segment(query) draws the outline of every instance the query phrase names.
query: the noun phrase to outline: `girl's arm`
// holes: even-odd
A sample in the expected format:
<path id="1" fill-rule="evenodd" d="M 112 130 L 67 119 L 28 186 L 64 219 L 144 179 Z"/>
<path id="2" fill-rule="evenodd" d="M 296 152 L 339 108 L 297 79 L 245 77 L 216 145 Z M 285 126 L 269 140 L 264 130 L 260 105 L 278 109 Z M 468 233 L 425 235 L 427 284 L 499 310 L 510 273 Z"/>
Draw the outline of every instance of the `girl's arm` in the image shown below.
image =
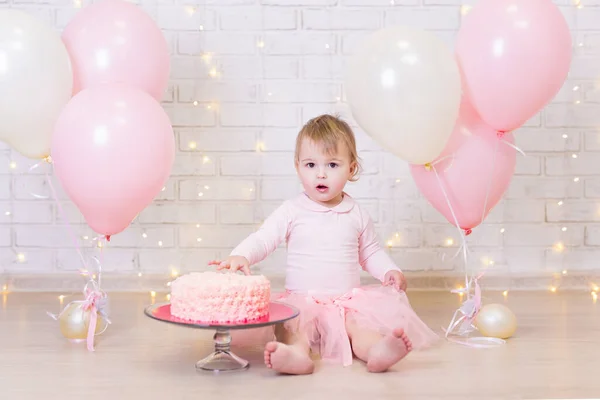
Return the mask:
<path id="1" fill-rule="evenodd" d="M 250 235 L 243 241 L 231 252 L 230 256 L 244 256 L 248 261 L 251 266 L 263 260 L 275 250 L 288 236 L 291 223 L 291 209 L 289 203 L 285 202 L 270 215 L 264 222 L 258 230 Z"/>
<path id="2" fill-rule="evenodd" d="M 401 272 L 401 269 L 396 265 L 380 243 L 376 233 L 374 225 L 370 216 L 364 209 L 360 209 L 362 220 L 362 231 L 359 238 L 359 262 L 363 269 L 368 272 L 374 277 L 382 282 L 386 273 L 391 270 L 396 270 Z"/>

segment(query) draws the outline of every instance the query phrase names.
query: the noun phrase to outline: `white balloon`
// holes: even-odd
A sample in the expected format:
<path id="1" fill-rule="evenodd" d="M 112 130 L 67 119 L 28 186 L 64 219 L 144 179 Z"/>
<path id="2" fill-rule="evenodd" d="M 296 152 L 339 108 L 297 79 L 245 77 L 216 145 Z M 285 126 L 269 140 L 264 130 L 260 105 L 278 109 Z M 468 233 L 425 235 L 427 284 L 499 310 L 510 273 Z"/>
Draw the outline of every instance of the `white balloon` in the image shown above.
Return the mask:
<path id="1" fill-rule="evenodd" d="M 360 127 L 383 148 L 410 163 L 423 164 L 433 161 L 442 151 L 451 134 L 459 113 L 461 94 L 461 81 L 460 72 L 453 53 L 443 42 L 432 33 L 408 27 L 393 27 L 373 33 L 364 40 L 350 62 L 345 84 L 348 101 L 353 115 Z"/>
<path id="2" fill-rule="evenodd" d="M 2 9 L 0 13 L 0 139 L 27 158 L 42 159 L 50 154 L 50 144 L 54 125 L 62 109 L 71 98 L 73 83 L 73 77 L 69 55 L 62 41 L 59 33 L 43 22 L 24 12 L 13 9 Z"/>

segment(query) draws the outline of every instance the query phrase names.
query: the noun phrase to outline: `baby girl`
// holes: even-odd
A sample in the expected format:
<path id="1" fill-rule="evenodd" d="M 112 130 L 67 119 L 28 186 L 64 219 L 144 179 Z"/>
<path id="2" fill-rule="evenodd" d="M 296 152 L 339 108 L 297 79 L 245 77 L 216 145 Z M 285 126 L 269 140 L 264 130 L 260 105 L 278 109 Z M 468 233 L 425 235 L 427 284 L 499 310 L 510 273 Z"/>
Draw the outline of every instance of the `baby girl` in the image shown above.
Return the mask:
<path id="1" fill-rule="evenodd" d="M 226 260 L 210 261 L 220 269 L 240 270 L 249 275 L 251 266 L 263 260 L 285 240 L 287 245 L 287 253 L 285 293 L 277 295 L 274 300 L 290 304 L 300 309 L 300 315 L 275 330 L 277 340 L 266 344 L 264 355 L 265 365 L 281 373 L 294 374 L 311 374 L 315 367 L 309 352 L 318 352 L 324 361 L 334 361 L 346 366 L 352 363 L 353 355 L 366 363 L 369 372 L 384 372 L 404 357 L 413 349 L 428 346 L 439 337 L 425 325 L 412 309 L 405 294 L 406 280 L 403 274 L 380 245 L 370 215 L 343 190 L 347 182 L 356 180 L 359 170 L 359 163 L 354 135 L 348 124 L 334 116 L 322 115 L 309 121 L 300 131 L 296 141 L 295 166 L 304 189 L 303 193 L 285 202 L 269 216 L 259 230 L 252 234 L 234 249 Z M 361 286 L 360 281 L 361 268 L 383 283 L 381 285 Z"/>

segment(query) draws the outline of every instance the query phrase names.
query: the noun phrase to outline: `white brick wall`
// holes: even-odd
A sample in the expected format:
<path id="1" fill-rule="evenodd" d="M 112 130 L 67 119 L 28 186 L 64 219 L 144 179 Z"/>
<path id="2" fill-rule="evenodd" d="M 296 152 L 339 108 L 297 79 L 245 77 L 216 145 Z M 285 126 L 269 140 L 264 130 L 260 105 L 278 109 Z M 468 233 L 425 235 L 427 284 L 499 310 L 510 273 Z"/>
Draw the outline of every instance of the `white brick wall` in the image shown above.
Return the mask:
<path id="1" fill-rule="evenodd" d="M 322 112 L 335 112 L 350 118 L 343 91 L 344 67 L 359 41 L 372 31 L 395 24 L 406 24 L 433 31 L 451 47 L 462 18 L 462 4 L 474 4 L 475 0 L 137 0 L 162 29 L 170 45 L 172 63 L 171 82 L 163 102 L 176 131 L 178 151 L 172 177 L 157 198 L 125 232 L 114 236 L 104 253 L 105 271 L 127 274 L 168 274 L 205 268 L 207 260 L 224 255 L 256 227 L 282 201 L 298 193 L 300 187 L 293 171 L 292 154 L 295 136 L 302 123 Z M 569 22 L 576 43 L 571 75 L 556 99 L 515 134 L 518 146 L 529 155 L 519 158 L 516 174 L 504 199 L 469 239 L 474 267 L 495 263 L 492 271 L 510 276 L 596 269 L 600 245 L 600 145 L 597 77 L 600 72 L 600 10 L 596 1 L 582 0 L 584 7 L 576 10 L 571 0 L 555 0 Z M 452 274 L 462 271 L 461 258 L 451 259 L 458 245 L 456 230 L 422 199 L 412 182 L 405 163 L 382 151 L 357 127 L 357 137 L 365 169 L 364 176 L 348 190 L 371 211 L 384 243 L 392 241 L 391 255 L 406 271 Z M 80 267 L 71 237 L 52 199 L 35 198 L 33 194 L 50 196 L 43 169 L 27 172 L 33 163 L 3 146 L 0 150 L 0 259 L 5 274 L 33 274 L 73 271 Z M 0 0 L 0 7 L 16 7 L 38 15 L 61 30 L 77 12 L 77 4 L 89 5 L 92 0 Z M 94 250 L 93 233 L 54 180 L 69 222 L 89 254 Z M 280 250 L 260 267 L 271 275 L 281 274 L 282 254 Z M 17 253 L 25 255 L 25 262 L 18 262 Z"/>

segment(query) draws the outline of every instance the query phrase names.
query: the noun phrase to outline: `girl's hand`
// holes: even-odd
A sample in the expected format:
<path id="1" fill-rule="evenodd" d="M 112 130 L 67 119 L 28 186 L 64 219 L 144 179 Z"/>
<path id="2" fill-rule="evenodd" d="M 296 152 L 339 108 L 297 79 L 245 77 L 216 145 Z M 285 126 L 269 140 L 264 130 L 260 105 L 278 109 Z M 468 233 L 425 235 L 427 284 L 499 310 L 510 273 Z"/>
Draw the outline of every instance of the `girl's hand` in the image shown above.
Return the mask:
<path id="1" fill-rule="evenodd" d="M 406 291 L 407 285 L 406 279 L 402 272 L 395 270 L 391 270 L 386 273 L 384 277 L 383 285 L 388 286 L 393 285 L 398 291 L 403 290 L 401 291 Z"/>
<path id="2" fill-rule="evenodd" d="M 208 265 L 217 265 L 217 270 L 229 269 L 235 272 L 240 270 L 246 275 L 250 275 L 249 262 L 245 257 L 241 256 L 229 256 L 225 261 L 215 260 L 209 261 Z"/>

